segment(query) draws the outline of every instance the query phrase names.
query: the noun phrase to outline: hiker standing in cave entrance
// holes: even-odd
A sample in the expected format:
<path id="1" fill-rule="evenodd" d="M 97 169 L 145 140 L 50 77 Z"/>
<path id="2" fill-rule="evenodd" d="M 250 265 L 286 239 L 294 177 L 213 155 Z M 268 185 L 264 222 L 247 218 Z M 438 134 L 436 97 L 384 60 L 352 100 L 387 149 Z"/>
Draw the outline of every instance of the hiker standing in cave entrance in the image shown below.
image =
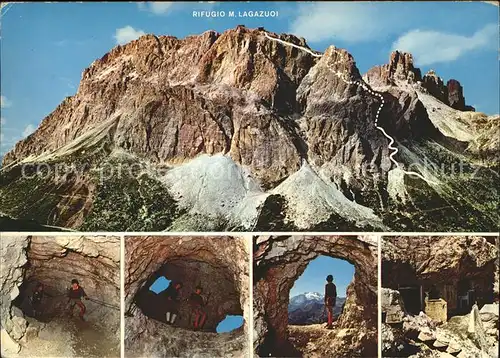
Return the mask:
<path id="1" fill-rule="evenodd" d="M 178 314 L 179 309 L 180 299 L 179 295 L 182 287 L 182 282 L 175 282 L 177 283 L 170 282 L 169 286 L 164 292 L 166 299 L 166 320 L 167 324 L 173 325 Z"/>
<path id="2" fill-rule="evenodd" d="M 195 316 L 193 323 L 194 330 L 202 329 L 204 324 L 206 320 L 207 315 L 203 308 L 207 303 L 204 299 L 202 295 L 202 287 L 197 286 L 195 290 L 189 298 L 189 302 L 193 309 Z"/>
<path id="3" fill-rule="evenodd" d="M 73 310 L 76 304 L 80 309 L 79 317 L 83 321 L 84 319 L 84 315 L 86 311 L 86 307 L 82 301 L 82 298 L 89 299 L 83 288 L 79 284 L 78 280 L 74 279 L 71 282 L 71 286 L 68 290 L 68 304 L 70 304 L 70 315 L 73 315 Z"/>
<path id="4" fill-rule="evenodd" d="M 33 291 L 31 298 L 31 303 L 33 311 L 33 315 L 34 317 L 41 316 L 42 312 L 41 307 L 42 300 L 44 293 L 44 287 L 42 283 L 38 283 Z"/>
<path id="5" fill-rule="evenodd" d="M 326 279 L 327 283 L 325 286 L 325 296 L 324 303 L 325 301 L 325 306 L 328 312 L 328 321 L 327 326 L 328 330 L 333 328 L 333 313 L 336 301 L 337 294 L 335 285 L 333 282 L 333 277 L 332 275 L 328 275 Z"/>

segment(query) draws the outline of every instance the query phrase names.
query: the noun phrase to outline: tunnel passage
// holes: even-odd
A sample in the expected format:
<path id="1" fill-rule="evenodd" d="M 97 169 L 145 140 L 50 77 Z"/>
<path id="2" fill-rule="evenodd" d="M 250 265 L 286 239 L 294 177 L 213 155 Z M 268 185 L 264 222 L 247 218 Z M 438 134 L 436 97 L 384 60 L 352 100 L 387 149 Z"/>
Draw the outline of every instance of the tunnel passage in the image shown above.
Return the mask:
<path id="1" fill-rule="evenodd" d="M 447 302 L 447 311 L 448 317 L 469 313 L 473 305 L 476 301 L 480 309 L 484 304 L 493 303 L 495 299 L 494 288 L 497 254 L 495 242 L 493 237 L 388 237 L 383 239 L 382 260 L 382 286 L 399 291 L 407 312 L 416 315 L 425 309 L 425 296 L 432 299 L 441 298 Z"/>
<path id="2" fill-rule="evenodd" d="M 249 263 L 248 248 L 244 239 L 232 237 L 127 237 L 126 243 L 125 294 L 126 326 L 126 349 L 129 354 L 140 356 L 155 354 L 173 356 L 178 356 L 197 349 L 196 345 L 203 341 L 204 350 L 216 356 L 245 350 L 247 346 L 249 308 Z M 179 295 L 181 300 L 177 319 L 173 325 L 166 325 L 164 304 L 165 298 L 150 289 L 159 277 L 175 282 L 181 281 L 183 285 Z M 203 290 L 202 294 L 206 300 L 207 321 L 202 331 L 193 331 L 193 312 L 187 300 L 197 286 L 201 286 Z M 231 332 L 223 333 L 216 333 L 218 325 L 228 316 L 241 315 L 245 318 L 243 326 Z M 167 344 L 162 337 L 169 337 L 176 343 Z"/>
<path id="3" fill-rule="evenodd" d="M 288 315 L 289 293 L 298 277 L 302 274 L 309 262 L 320 255 L 346 260 L 355 267 L 354 279 L 347 288 L 347 298 L 334 335 L 328 329 L 320 330 L 319 337 L 314 339 L 315 346 L 320 349 L 316 354 L 346 356 L 354 354 L 364 356 L 376 356 L 377 352 L 377 237 L 299 236 L 289 237 L 258 237 L 254 239 L 254 317 L 255 327 L 254 346 L 255 352 L 261 356 L 294 356 L 304 354 L 291 347 L 288 329 Z"/>
<path id="4" fill-rule="evenodd" d="M 88 302 L 87 316 L 89 320 L 99 323 L 114 321 L 114 323 L 119 325 L 119 311 L 110 307 L 120 307 L 119 249 L 120 244 L 119 238 L 99 237 L 88 238 L 82 237 L 78 238 L 70 237 L 32 237 L 27 251 L 28 261 L 25 274 L 26 290 L 19 290 L 23 293 L 31 294 L 34 285 L 39 282 L 43 284 L 48 293 L 44 304 L 48 305 L 49 314 L 58 315 L 68 314 L 64 310 L 66 306 L 66 293 L 72 279 L 77 279 L 89 297 L 95 301 Z M 100 305 L 97 301 L 104 303 Z"/>
<path id="5" fill-rule="evenodd" d="M 8 298 L 2 293 L 2 324 L 16 344 L 12 345 L 13 350 L 22 349 L 28 355 L 37 350 L 37 337 L 43 330 L 45 337 L 53 335 L 51 347 L 42 347 L 48 351 L 39 350 L 37 354 L 52 356 L 62 353 L 57 349 L 63 349 L 66 356 L 106 355 L 119 353 L 120 319 L 120 239 L 116 237 L 66 236 L 62 237 L 38 236 L 21 237 L 2 238 L 2 260 L 6 261 L 2 266 L 2 276 L 7 273 L 7 280 L 12 280 L 8 310 L 3 308 Z M 83 323 L 78 316 L 78 309 L 73 311 L 74 320 L 70 318 L 67 296 L 67 291 L 72 279 L 77 279 L 90 299 L 85 302 L 86 310 Z M 33 295 L 33 290 L 39 282 L 44 285 L 44 294 L 36 316 L 30 299 Z M 18 345 L 22 338 L 24 343 Z M 4 248 L 8 252 L 4 256 Z M 45 324 L 37 324 L 37 320 Z M 14 250 L 9 255 L 8 250 Z"/>

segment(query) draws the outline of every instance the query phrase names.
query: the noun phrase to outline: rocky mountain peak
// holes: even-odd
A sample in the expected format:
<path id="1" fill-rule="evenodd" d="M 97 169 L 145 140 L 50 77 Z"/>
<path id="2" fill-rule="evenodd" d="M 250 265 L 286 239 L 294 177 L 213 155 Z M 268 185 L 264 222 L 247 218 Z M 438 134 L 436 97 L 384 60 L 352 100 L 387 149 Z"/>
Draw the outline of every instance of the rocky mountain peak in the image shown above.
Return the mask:
<path id="1" fill-rule="evenodd" d="M 417 87 L 426 91 L 437 99 L 455 109 L 463 111 L 474 111 L 474 108 L 466 105 L 462 87 L 458 81 L 454 79 L 450 79 L 446 85 L 441 77 L 431 68 L 422 78 L 420 69 L 415 67 L 412 54 L 398 51 L 393 51 L 390 56 L 389 63 L 381 66 L 376 66 L 372 68 L 363 76 L 364 80 L 374 87 L 395 86 L 401 86 L 403 84 L 416 85 Z"/>
<path id="2" fill-rule="evenodd" d="M 444 103 L 448 102 L 447 101 L 447 95 L 448 95 L 446 86 L 444 84 L 442 79 L 437 75 L 435 71 L 431 69 L 424 75 L 422 81 L 422 85 L 430 94 L 438 99 Z"/>
<path id="3" fill-rule="evenodd" d="M 304 229 L 343 228 L 386 228 L 392 201 L 400 201 L 409 176 L 396 177 L 404 180 L 394 186 L 388 174 L 400 163 L 406 167 L 421 157 L 416 143 L 442 139 L 439 131 L 450 126 L 434 127 L 444 122 L 440 116 L 438 101 L 419 84 L 420 74 L 410 54 L 394 51 L 388 63 L 369 70 L 363 83 L 354 59 L 348 51 L 331 46 L 322 55 L 310 50 L 303 38 L 239 26 L 221 33 L 210 31 L 180 39 L 170 36 L 146 35 L 123 46 L 117 46 L 85 70 L 77 94 L 66 99 L 44 120 L 34 133 L 18 143 L 3 159 L 6 184 L 1 190 L 5 214 L 13 218 L 29 218 L 50 225 L 82 229 L 122 229 L 124 225 L 119 213 L 127 211 L 128 229 L 181 230 L 239 228 L 247 230 L 266 225 Z M 34 180 L 25 183 L 19 176 L 21 164 L 46 163 L 82 165 L 82 176 L 67 185 L 57 185 L 57 192 L 48 199 L 46 193 L 54 187 L 53 177 L 46 178 L 43 186 Z M 102 168 L 130 162 L 147 166 L 148 192 L 156 192 L 147 198 L 137 194 L 143 183 L 137 180 L 135 173 L 103 182 L 93 174 Z M 162 209 L 151 209 L 159 218 L 144 222 L 143 207 L 156 207 L 158 197 L 163 198 Z M 449 82 L 454 104 L 461 107 L 462 89 L 456 82 Z M 118 206 L 116 217 L 103 219 L 103 213 L 113 213 L 109 205 Z M 404 142 L 408 151 L 388 148 L 391 141 L 398 147 Z M 429 74 L 427 82 L 442 86 L 438 78 Z M 115 196 L 109 198 L 109 184 L 116 188 Z M 398 214 L 406 212 L 408 203 L 401 199 L 402 208 Z M 405 219 L 397 223 L 406 229 L 409 225 Z M 124 197 L 135 197 L 139 201 L 127 202 Z M 130 195 L 123 195 L 123 186 L 130 189 Z M 388 196 L 387 187 L 398 189 Z M 40 212 L 33 213 L 30 207 L 40 207 Z M 420 225 L 433 225 L 433 218 L 428 221 Z M 459 227 L 464 220 L 456 217 Z M 427 196 L 419 195 L 425 203 Z"/>
<path id="4" fill-rule="evenodd" d="M 414 63 L 412 54 L 398 51 L 395 51 L 391 53 L 389 64 L 389 73 L 394 75 L 395 79 L 403 80 L 407 80 L 412 83 L 421 80 L 421 74 L 419 69 L 414 67 Z"/>
<path id="5" fill-rule="evenodd" d="M 431 95 L 453 108 L 462 111 L 474 111 L 474 108 L 466 105 L 463 93 L 463 88 L 460 83 L 460 82 L 454 79 L 450 79 L 445 85 L 441 77 L 439 77 L 435 71 L 431 69 L 424 76 L 422 82 L 422 87 L 426 89 Z"/>
<path id="6" fill-rule="evenodd" d="M 82 79 L 77 93 L 59 105 L 57 109 L 46 117 L 34 134 L 19 143 L 14 150 L 6 154 L 3 161 L 4 165 L 24 158 L 29 155 L 37 155 L 60 148 L 77 137 L 104 122 L 104 118 L 109 118 L 119 109 L 129 117 L 145 104 L 156 102 L 152 107 L 157 108 L 166 96 L 181 101 L 191 101 L 198 95 L 222 106 L 227 106 L 229 100 L 253 107 L 258 102 L 279 111 L 289 112 L 297 109 L 295 92 L 299 83 L 317 61 L 311 54 L 266 38 L 263 30 L 239 26 L 221 33 L 210 31 L 180 39 L 170 36 L 145 35 L 125 45 L 116 47 L 96 61 L 82 73 Z M 272 36 L 305 47 L 305 40 L 294 36 L 268 33 Z M 144 141 L 137 150 L 144 152 L 148 146 Z M 122 139 L 133 146 L 134 139 Z"/>
<path id="7" fill-rule="evenodd" d="M 463 93 L 463 88 L 460 83 L 460 82 L 454 79 L 450 79 L 447 83 L 446 88 L 447 86 L 448 98 L 448 104 L 453 108 L 464 111 L 475 111 L 474 107 L 466 105 L 465 100 Z"/>
<path id="8" fill-rule="evenodd" d="M 366 81 L 376 86 L 395 85 L 397 80 L 398 81 L 406 82 L 411 84 L 421 80 L 421 74 L 420 69 L 414 67 L 413 57 L 412 54 L 398 51 L 395 51 L 391 53 L 388 64 L 373 67 L 364 76 Z"/>

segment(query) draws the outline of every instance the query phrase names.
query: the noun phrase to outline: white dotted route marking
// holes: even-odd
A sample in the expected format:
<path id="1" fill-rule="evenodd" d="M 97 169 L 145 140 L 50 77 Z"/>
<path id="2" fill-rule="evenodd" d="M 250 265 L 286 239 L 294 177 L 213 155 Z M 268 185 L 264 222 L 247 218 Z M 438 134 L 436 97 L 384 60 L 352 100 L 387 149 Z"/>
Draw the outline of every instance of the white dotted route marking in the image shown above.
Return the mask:
<path id="1" fill-rule="evenodd" d="M 349 80 L 345 78 L 343 73 L 338 71 L 334 71 L 331 67 L 327 65 L 327 66 L 334 75 L 339 78 L 347 84 L 351 84 L 357 85 L 361 87 L 372 95 L 377 97 L 381 100 L 381 104 L 377 110 L 374 123 L 376 128 L 381 131 L 386 138 L 389 139 L 388 148 L 390 152 L 389 158 L 396 166 L 396 167 L 401 169 L 405 174 L 417 176 L 418 177 L 429 183 L 435 184 L 437 185 L 438 183 L 429 180 L 424 177 L 419 173 L 411 171 L 407 171 L 400 167 L 399 163 L 393 157 L 398 153 L 398 149 L 393 145 L 395 142 L 394 138 L 388 135 L 384 129 L 378 125 L 379 116 L 382 109 L 385 103 L 383 95 L 374 91 L 367 86 L 365 82 Z M 269 36 L 267 32 L 263 32 L 264 36 L 269 39 L 286 45 L 300 49 L 310 54 L 315 57 L 321 58 L 324 55 L 321 53 L 316 53 L 306 48 L 280 39 Z"/>

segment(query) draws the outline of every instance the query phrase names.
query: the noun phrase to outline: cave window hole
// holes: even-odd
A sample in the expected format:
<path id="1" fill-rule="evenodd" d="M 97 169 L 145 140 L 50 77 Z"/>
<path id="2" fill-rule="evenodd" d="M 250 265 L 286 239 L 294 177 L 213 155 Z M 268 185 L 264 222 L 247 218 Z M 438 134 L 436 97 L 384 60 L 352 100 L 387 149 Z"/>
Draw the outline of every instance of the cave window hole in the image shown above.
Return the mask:
<path id="1" fill-rule="evenodd" d="M 338 320 L 342 312 L 347 295 L 347 288 L 352 281 L 354 276 L 355 269 L 354 265 L 345 260 L 328 256 L 322 255 L 310 261 L 302 274 L 294 283 L 289 295 L 288 318 L 289 325 L 299 325 L 322 324 L 327 323 L 327 312 L 324 303 L 326 278 L 329 274 L 333 276 L 333 282 L 336 286 L 337 298 L 334 309 L 334 322 Z"/>
<path id="2" fill-rule="evenodd" d="M 206 304 L 203 309 L 206 314 L 205 323 L 202 330 L 207 332 L 220 333 L 228 332 L 239 329 L 244 324 L 243 313 L 240 302 L 240 296 L 233 277 L 226 267 L 216 266 L 193 257 L 170 260 L 162 265 L 156 272 L 152 273 L 134 297 L 135 303 L 142 313 L 149 318 L 162 322 L 167 324 L 167 300 L 165 291 L 172 282 L 182 282 L 182 288 L 179 294 L 179 299 L 176 309 L 176 318 L 173 327 L 193 330 L 196 313 L 189 301 L 190 296 L 195 291 L 196 287 L 201 286 L 203 290 L 202 295 Z"/>
<path id="3" fill-rule="evenodd" d="M 219 333 L 224 333 L 233 331 L 242 327 L 244 323 L 244 319 L 242 315 L 228 315 L 217 325 L 216 332 Z"/>

